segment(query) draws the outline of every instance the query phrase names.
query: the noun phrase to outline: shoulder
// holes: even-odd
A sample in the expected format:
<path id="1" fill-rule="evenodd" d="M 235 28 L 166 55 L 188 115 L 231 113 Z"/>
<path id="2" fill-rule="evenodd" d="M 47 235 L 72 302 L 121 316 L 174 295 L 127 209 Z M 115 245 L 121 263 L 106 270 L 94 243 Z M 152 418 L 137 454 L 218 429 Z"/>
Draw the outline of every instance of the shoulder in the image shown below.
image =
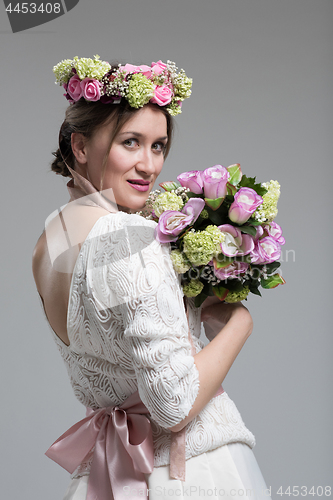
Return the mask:
<path id="1" fill-rule="evenodd" d="M 45 228 L 38 240 L 33 250 L 32 257 L 32 270 L 38 291 L 41 295 L 44 288 L 44 283 L 51 279 L 55 279 L 55 276 L 64 273 L 71 274 L 81 247 L 89 234 L 102 218 L 109 214 L 106 210 L 95 207 L 78 206 L 70 203 L 60 210 L 56 210 L 47 217 L 45 224 Z"/>

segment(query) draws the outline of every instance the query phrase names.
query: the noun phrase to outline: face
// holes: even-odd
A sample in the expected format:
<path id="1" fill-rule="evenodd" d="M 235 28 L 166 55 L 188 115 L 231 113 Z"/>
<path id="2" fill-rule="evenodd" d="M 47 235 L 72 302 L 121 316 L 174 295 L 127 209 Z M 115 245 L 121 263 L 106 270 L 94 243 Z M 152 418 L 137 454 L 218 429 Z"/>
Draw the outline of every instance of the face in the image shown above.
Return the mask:
<path id="1" fill-rule="evenodd" d="M 106 162 L 102 190 L 112 188 L 118 208 L 127 211 L 137 211 L 142 209 L 157 177 L 161 172 L 164 161 L 163 153 L 168 139 L 167 134 L 167 124 L 165 115 L 159 110 L 151 106 L 144 106 L 126 123 L 115 138 L 113 142 Z M 113 123 L 100 127 L 85 145 L 86 174 L 89 180 L 97 187 L 101 186 L 102 169 L 103 161 L 109 145 Z"/>

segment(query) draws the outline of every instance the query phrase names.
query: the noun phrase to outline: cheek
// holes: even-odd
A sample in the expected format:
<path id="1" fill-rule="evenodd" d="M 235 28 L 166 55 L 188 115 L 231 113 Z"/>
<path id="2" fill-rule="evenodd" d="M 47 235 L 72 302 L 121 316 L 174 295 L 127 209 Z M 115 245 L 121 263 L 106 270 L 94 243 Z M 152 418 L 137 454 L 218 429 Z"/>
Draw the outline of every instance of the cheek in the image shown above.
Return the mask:
<path id="1" fill-rule="evenodd" d="M 164 158 L 163 156 L 160 160 L 160 161 L 157 167 L 157 175 L 159 175 L 163 168 L 164 162 Z"/>

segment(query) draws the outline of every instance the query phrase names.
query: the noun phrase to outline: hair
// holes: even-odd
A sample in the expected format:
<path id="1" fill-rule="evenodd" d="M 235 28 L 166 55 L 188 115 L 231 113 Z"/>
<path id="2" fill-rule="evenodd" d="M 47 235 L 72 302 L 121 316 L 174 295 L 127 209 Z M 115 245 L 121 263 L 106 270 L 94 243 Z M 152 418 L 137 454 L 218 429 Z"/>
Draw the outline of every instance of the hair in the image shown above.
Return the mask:
<path id="1" fill-rule="evenodd" d="M 100 127 L 114 122 L 114 126 L 110 138 L 109 146 L 105 156 L 102 168 L 104 173 L 104 169 L 108 155 L 115 138 L 122 128 L 140 109 L 132 108 L 124 98 L 119 104 L 106 104 L 99 101 L 95 102 L 87 102 L 83 98 L 69 106 L 66 111 L 65 118 L 61 126 L 59 134 L 59 145 L 58 150 L 52 153 L 55 157 L 51 165 L 51 170 L 65 177 L 72 176 L 66 164 L 67 164 L 75 171 L 75 157 L 72 150 L 71 143 L 71 137 L 72 133 L 81 133 L 89 140 L 96 130 Z M 149 104 L 162 112 L 166 116 L 168 141 L 164 153 L 164 158 L 166 158 L 170 150 L 173 131 L 173 119 L 165 108 L 161 107 L 156 104 Z"/>

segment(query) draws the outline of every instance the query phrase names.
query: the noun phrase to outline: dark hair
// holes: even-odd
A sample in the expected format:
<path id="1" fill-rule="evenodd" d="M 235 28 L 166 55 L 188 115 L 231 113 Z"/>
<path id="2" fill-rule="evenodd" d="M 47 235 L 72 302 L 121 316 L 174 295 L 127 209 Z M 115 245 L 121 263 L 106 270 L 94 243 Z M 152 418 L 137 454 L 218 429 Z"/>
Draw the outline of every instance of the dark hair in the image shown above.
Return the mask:
<path id="1" fill-rule="evenodd" d="M 80 133 L 89 139 L 98 127 L 114 122 L 114 129 L 113 129 L 107 154 L 108 155 L 113 142 L 116 136 L 125 124 L 141 108 L 137 109 L 131 107 L 124 98 L 119 104 L 105 104 L 98 101 L 94 102 L 87 102 L 83 98 L 67 107 L 64 121 L 61 126 L 59 134 L 59 148 L 53 154 L 55 158 L 51 165 L 51 170 L 65 177 L 72 176 L 65 163 L 75 170 L 75 158 L 71 146 L 71 137 L 72 133 Z M 173 131 L 173 122 L 172 118 L 166 109 L 155 104 L 148 104 L 159 109 L 166 116 L 168 141 L 164 153 L 164 157 L 166 158 L 170 150 Z"/>

